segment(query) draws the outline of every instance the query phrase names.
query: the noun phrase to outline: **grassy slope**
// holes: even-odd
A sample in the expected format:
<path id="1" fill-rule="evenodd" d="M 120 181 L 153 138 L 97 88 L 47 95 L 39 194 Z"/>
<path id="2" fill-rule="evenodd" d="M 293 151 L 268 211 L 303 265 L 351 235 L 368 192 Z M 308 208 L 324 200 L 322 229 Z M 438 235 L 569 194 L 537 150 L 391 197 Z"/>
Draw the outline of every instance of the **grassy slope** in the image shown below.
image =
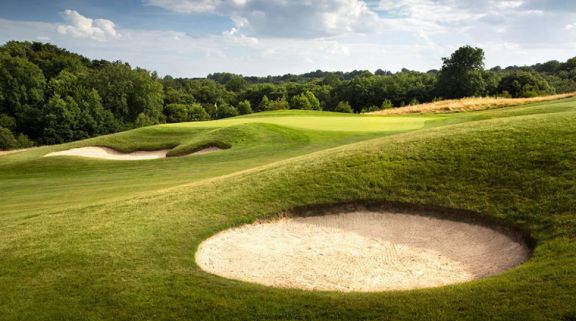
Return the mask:
<path id="1" fill-rule="evenodd" d="M 575 97 L 576 93 L 554 95 L 526 98 L 509 98 L 487 97 L 476 97 L 451 100 L 445 100 L 417 105 L 389 109 L 368 113 L 378 115 L 395 115 L 415 113 L 445 113 L 456 112 L 477 111 L 491 109 L 495 109 L 510 106 L 515 106 L 540 102 L 551 101 L 562 99 Z"/>
<path id="2" fill-rule="evenodd" d="M 573 303 L 576 292 L 576 165 L 576 102 L 572 101 L 437 118 L 422 124 L 433 128 L 387 137 L 395 128 L 367 133 L 332 131 L 332 116 L 316 120 L 322 131 L 303 130 L 285 114 L 244 117 L 265 122 L 269 117 L 275 125 L 233 124 L 230 140 L 238 137 L 238 129 L 247 136 L 229 150 L 208 155 L 139 162 L 112 162 L 68 158 L 38 159 L 44 152 L 66 147 L 53 147 L 0 157 L 0 315 L 2 320 L 91 319 L 193 320 L 226 319 L 462 319 L 562 319 L 576 316 Z M 200 271 L 193 262 L 194 250 L 201 240 L 218 230 L 301 205 L 339 202 L 349 200 L 383 200 L 436 205 L 479 211 L 529 226 L 539 243 L 532 260 L 518 268 L 498 276 L 461 285 L 417 291 L 364 294 L 319 293 L 274 289 L 220 278 Z M 159 126 L 71 145 L 104 144 L 127 150 L 143 147 L 186 145 L 192 133 L 209 135 L 203 126 L 189 125 Z M 280 120 L 291 128 L 277 126 Z M 385 137 L 349 144 L 378 136 Z M 406 118 L 422 122 L 417 116 Z"/>
<path id="3" fill-rule="evenodd" d="M 29 152 L 7 155 L 0 158 L 0 195 L 4 196 L 0 204 L 0 212 L 29 216 L 71 206 L 77 207 L 90 205 L 112 199 L 119 199 L 143 191 L 148 191 L 226 174 L 280 160 L 348 143 L 422 128 L 426 125 L 427 117 L 404 118 L 400 117 L 365 117 L 332 113 L 290 111 L 257 114 L 246 117 L 208 122 L 160 125 L 68 144 L 39 148 Z M 71 158 L 40 158 L 46 153 L 80 146 L 103 145 L 126 151 L 177 147 L 169 153 L 176 155 L 215 141 L 233 145 L 231 149 L 207 155 L 134 162 L 116 162 Z"/>

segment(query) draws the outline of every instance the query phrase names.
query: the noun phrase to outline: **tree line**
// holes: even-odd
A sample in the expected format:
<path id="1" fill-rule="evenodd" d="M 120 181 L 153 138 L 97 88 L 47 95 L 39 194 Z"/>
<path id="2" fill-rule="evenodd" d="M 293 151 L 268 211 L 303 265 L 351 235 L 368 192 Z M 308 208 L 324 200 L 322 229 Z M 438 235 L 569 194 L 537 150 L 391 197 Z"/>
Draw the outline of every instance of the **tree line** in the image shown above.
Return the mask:
<path id="1" fill-rule="evenodd" d="M 404 69 L 395 73 L 380 69 L 375 71 L 357 70 L 350 72 L 333 72 L 319 71 L 298 75 L 251 77 L 228 73 L 213 73 L 204 78 L 189 78 L 159 77 L 156 73 L 118 61 L 92 60 L 53 45 L 35 42 L 9 41 L 0 47 L 0 149 L 27 147 L 38 144 L 57 144 L 159 123 L 210 120 L 263 111 L 290 109 L 322 110 L 351 113 L 398 107 L 444 99 L 478 96 L 527 97 L 576 91 L 576 57 L 565 62 L 551 61 L 531 66 L 484 69 L 484 50 L 469 46 L 461 47 L 449 57 L 443 58 L 442 69 L 420 72 Z"/>

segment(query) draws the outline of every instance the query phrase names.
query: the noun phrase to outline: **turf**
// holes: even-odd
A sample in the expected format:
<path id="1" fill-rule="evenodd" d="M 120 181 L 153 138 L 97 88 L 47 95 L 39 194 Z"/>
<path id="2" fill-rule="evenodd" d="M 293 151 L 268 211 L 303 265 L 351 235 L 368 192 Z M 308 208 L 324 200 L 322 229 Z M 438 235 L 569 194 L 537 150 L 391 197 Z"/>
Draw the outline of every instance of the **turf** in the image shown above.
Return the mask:
<path id="1" fill-rule="evenodd" d="M 46 147 L 0 157 L 0 320 L 340 320 L 418 320 L 571 320 L 576 318 L 576 115 L 576 99 L 486 111 L 437 116 L 415 115 L 398 117 L 348 116 L 331 113 L 296 112 L 266 113 L 213 122 L 161 125 L 59 146 Z M 490 278 L 447 287 L 413 291 L 361 294 L 274 289 L 213 276 L 200 270 L 194 263 L 194 250 L 203 239 L 224 228 L 272 216 L 294 207 L 350 201 L 379 201 L 432 205 L 476 211 L 528 227 L 537 242 L 532 259 L 515 269 Z M 103 145 L 126 151 L 167 147 L 179 154 L 216 141 L 232 148 L 210 154 L 133 162 L 104 161 L 69 157 L 41 158 L 44 153 L 80 146 Z"/>

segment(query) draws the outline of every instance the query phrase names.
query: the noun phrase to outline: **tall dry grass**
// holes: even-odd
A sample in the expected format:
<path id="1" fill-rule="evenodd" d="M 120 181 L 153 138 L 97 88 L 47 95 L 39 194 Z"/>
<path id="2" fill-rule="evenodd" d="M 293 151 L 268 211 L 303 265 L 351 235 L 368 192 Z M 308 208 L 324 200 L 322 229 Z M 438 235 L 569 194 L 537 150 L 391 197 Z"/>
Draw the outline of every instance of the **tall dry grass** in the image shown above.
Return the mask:
<path id="1" fill-rule="evenodd" d="M 572 93 L 562 94 L 529 98 L 508 98 L 486 97 L 477 97 L 449 100 L 445 100 L 436 102 L 383 110 L 368 113 L 366 114 L 381 115 L 399 114 L 420 113 L 444 113 L 470 111 L 475 111 L 506 107 L 531 103 L 541 102 L 573 97 L 576 97 L 576 92 Z"/>

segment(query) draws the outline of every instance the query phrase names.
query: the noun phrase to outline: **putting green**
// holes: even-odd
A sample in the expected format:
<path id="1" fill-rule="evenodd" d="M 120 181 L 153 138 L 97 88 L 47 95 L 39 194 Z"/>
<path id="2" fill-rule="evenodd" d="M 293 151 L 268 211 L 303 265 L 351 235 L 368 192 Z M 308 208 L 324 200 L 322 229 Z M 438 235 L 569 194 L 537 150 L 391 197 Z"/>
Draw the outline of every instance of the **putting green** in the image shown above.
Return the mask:
<path id="1" fill-rule="evenodd" d="M 369 116 L 344 116 L 340 115 L 320 116 L 314 113 L 306 116 L 300 116 L 301 113 L 292 113 L 288 111 L 283 116 L 281 112 L 276 112 L 273 114 L 279 116 L 253 117 L 245 117 L 233 118 L 204 122 L 189 123 L 186 125 L 194 128 L 213 127 L 224 127 L 252 123 L 265 123 L 272 124 L 294 128 L 327 131 L 360 132 L 400 132 L 419 129 L 423 128 L 427 121 L 444 119 L 444 117 L 391 117 Z"/>

